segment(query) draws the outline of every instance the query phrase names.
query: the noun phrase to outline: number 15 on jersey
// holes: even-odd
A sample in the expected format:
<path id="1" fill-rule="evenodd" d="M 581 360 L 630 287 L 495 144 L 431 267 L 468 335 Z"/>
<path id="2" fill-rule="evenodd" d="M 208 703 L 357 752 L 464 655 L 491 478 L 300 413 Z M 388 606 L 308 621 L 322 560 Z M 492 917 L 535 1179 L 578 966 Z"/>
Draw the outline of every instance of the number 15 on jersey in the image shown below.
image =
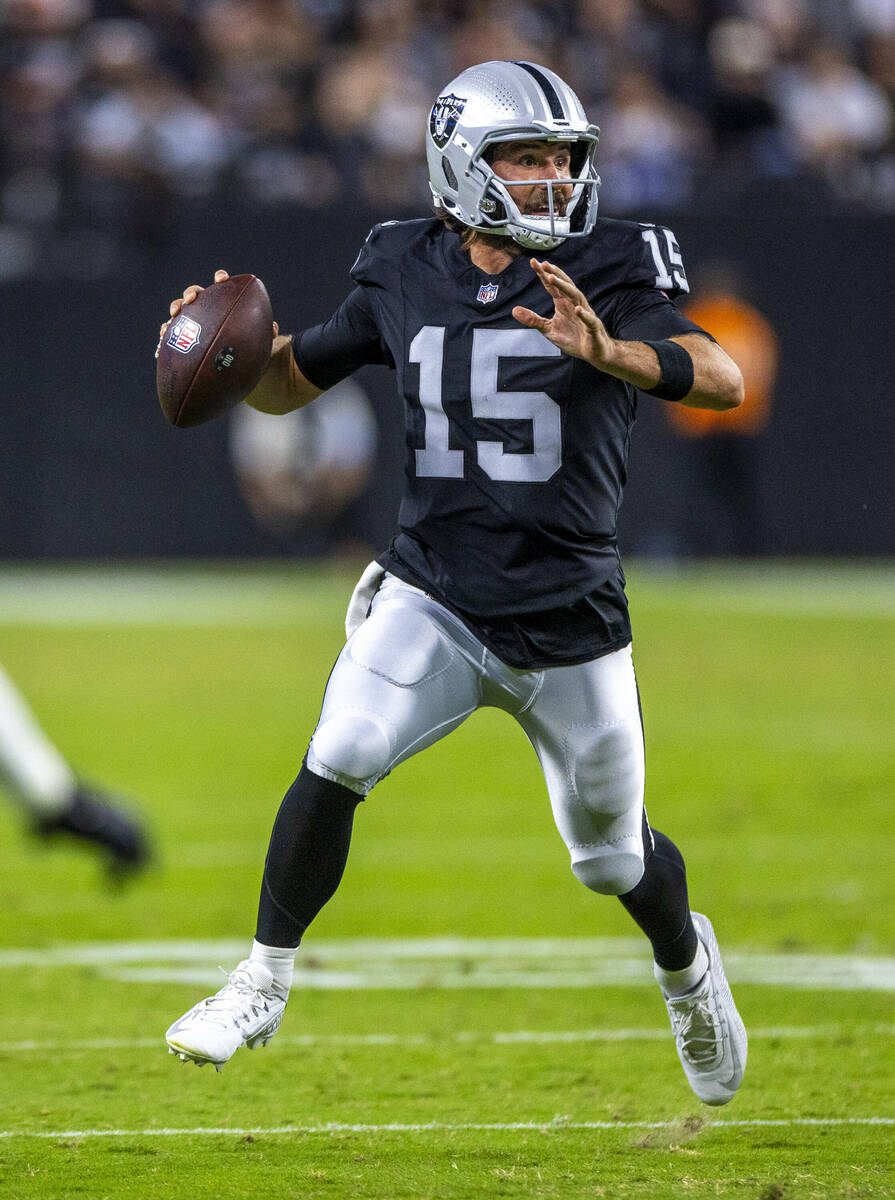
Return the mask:
<path id="1" fill-rule="evenodd" d="M 492 480 L 533 484 L 549 480 L 561 466 L 561 407 L 543 390 L 510 391 L 498 389 L 500 358 L 540 358 L 561 356 L 563 352 L 536 330 L 523 329 L 474 329 L 470 370 L 470 397 L 473 418 L 483 420 L 526 420 L 532 423 L 531 451 L 510 454 L 501 440 L 475 439 L 476 463 Z M 464 478 L 465 469 L 464 450 L 450 448 L 450 421 L 443 402 L 443 375 L 446 330 L 444 326 L 424 326 L 409 344 L 409 361 L 420 366 L 419 399 L 425 415 L 425 446 L 415 451 L 415 472 L 419 477 Z"/>

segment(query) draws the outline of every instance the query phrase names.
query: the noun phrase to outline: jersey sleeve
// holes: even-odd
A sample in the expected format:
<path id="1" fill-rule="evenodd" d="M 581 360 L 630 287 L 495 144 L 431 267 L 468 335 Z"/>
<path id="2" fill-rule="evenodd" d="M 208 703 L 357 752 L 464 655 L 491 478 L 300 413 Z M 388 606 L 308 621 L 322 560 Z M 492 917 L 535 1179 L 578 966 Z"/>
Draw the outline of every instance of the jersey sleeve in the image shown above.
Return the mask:
<path id="1" fill-rule="evenodd" d="M 364 287 L 356 287 L 330 318 L 324 323 L 305 330 L 293 339 L 293 351 L 297 365 L 303 376 L 318 388 L 326 389 L 346 378 L 364 365 L 394 365 L 391 355 L 381 338 L 371 302 Z"/>
<path id="2" fill-rule="evenodd" d="M 658 340 L 688 333 L 697 333 L 712 337 L 706 331 L 683 315 L 674 304 L 674 297 L 689 294 L 689 286 L 679 245 L 672 231 L 663 226 L 641 225 L 635 244 L 631 266 L 618 295 L 613 314 L 613 335 L 623 340 Z"/>
<path id="3" fill-rule="evenodd" d="M 628 290 L 619 300 L 614 310 L 613 336 L 626 341 L 661 340 L 689 333 L 701 334 L 714 341 L 712 335 L 682 314 L 671 299 L 661 291 L 651 287 L 642 287 Z"/>

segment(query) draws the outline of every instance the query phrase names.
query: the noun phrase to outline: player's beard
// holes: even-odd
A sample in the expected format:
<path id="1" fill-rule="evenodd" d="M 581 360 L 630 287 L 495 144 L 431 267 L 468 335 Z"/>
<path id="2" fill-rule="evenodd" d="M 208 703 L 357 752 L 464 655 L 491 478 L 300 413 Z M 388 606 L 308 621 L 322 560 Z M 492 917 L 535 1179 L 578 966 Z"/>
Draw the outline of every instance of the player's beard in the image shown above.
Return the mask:
<path id="1" fill-rule="evenodd" d="M 531 197 L 520 211 L 525 215 L 549 216 L 549 199 L 546 192 Z M 571 187 L 567 185 L 553 187 L 553 194 L 554 216 L 560 218 L 566 215 L 571 194 Z"/>
<path id="2" fill-rule="evenodd" d="M 514 256 L 518 256 L 532 252 L 517 243 L 507 234 L 491 234 L 482 229 L 468 228 L 460 245 L 467 253 L 472 240 L 495 248 L 506 250 Z M 549 215 L 548 198 L 546 188 L 542 194 L 530 197 L 519 210 L 522 216 L 534 215 L 544 217 Z M 553 187 L 554 217 L 560 218 L 566 215 L 572 192 L 572 184 L 564 184 Z"/>

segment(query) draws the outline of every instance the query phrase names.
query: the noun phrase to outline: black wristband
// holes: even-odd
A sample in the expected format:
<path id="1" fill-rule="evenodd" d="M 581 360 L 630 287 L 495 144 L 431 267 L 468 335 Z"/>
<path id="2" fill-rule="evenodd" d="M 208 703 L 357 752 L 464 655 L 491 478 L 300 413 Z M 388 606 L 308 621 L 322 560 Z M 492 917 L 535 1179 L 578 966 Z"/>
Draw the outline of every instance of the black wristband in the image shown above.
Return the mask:
<path id="1" fill-rule="evenodd" d="M 659 341 L 645 341 L 644 344 L 651 347 L 658 356 L 660 371 L 660 380 L 654 387 L 641 389 L 648 394 L 667 401 L 678 401 L 684 398 L 692 389 L 694 382 L 694 369 L 692 357 L 684 347 L 670 339 Z"/>

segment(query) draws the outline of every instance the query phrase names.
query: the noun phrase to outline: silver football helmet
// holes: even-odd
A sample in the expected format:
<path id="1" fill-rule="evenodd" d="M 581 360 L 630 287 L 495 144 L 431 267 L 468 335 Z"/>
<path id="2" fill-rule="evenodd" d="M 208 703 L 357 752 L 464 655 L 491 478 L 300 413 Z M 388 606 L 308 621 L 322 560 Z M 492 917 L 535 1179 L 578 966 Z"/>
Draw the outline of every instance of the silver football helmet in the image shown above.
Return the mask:
<path id="1" fill-rule="evenodd" d="M 465 225 L 491 234 L 508 236 L 529 249 L 551 249 L 568 238 L 590 234 L 596 219 L 599 178 L 593 164 L 600 129 L 589 122 L 575 93 L 554 71 L 528 62 L 491 61 L 467 69 L 445 86 L 430 112 L 426 141 L 429 178 L 434 204 Z M 571 146 L 572 179 L 524 180 L 524 185 L 546 184 L 548 213 L 540 214 L 523 213 L 513 198 L 513 187 L 523 184 L 499 178 L 489 164 L 489 151 L 500 142 L 565 141 Z M 555 187 L 573 185 L 568 203 L 563 203 L 564 193 L 554 194 Z"/>

